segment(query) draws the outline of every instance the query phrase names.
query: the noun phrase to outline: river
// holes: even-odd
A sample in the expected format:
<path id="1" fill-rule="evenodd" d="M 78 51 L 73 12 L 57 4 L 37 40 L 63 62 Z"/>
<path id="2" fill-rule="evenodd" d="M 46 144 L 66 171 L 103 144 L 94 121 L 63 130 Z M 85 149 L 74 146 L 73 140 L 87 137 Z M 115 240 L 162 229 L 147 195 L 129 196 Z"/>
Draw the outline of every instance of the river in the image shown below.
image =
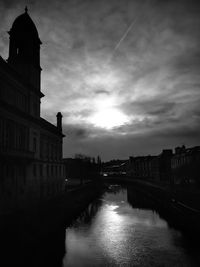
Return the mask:
<path id="1" fill-rule="evenodd" d="M 200 266 L 199 261 L 198 245 L 187 238 L 178 230 L 172 227 L 166 219 L 162 218 L 146 197 L 142 196 L 131 187 L 123 187 L 116 185 L 110 185 L 102 196 L 89 205 L 87 209 L 70 225 L 66 227 L 65 248 L 65 254 L 63 260 L 63 267 L 77 267 L 120 266 L 127 266 L 144 267 L 148 266 L 155 267 L 181 267 Z"/>

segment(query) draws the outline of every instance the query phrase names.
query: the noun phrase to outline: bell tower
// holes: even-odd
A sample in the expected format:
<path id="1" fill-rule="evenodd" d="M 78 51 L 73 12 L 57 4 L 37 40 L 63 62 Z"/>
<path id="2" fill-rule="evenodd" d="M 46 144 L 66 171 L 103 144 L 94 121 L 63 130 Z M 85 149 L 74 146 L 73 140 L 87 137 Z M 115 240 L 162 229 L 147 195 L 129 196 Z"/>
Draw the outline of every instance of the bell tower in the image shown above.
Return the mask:
<path id="1" fill-rule="evenodd" d="M 40 64 L 40 45 L 42 44 L 39 38 L 38 32 L 34 23 L 28 13 L 28 10 L 26 6 L 25 12 L 16 18 L 9 32 L 10 37 L 8 62 L 11 66 L 15 68 L 16 70 L 28 85 L 34 90 L 40 92 L 41 69 Z"/>

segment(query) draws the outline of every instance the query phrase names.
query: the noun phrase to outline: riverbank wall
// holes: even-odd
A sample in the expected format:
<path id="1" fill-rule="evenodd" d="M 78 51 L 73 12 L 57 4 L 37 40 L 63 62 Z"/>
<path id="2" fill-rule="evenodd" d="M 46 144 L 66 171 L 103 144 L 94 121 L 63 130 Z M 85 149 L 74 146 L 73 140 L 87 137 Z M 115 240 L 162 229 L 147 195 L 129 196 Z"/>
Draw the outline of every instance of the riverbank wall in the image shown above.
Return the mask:
<path id="1" fill-rule="evenodd" d="M 81 213 L 81 211 L 85 209 L 90 202 L 100 194 L 102 185 L 100 182 L 89 182 L 79 186 L 77 186 L 72 189 L 68 190 L 63 194 L 58 197 L 47 200 L 42 201 L 36 205 L 29 208 L 24 209 L 12 214 L 6 216 L 2 216 L 1 221 L 1 229 L 5 227 L 13 227 L 14 225 L 24 229 L 28 226 L 29 230 L 32 226 L 38 234 L 40 233 L 44 235 L 50 232 L 55 231 L 55 229 L 63 225 L 70 223 L 70 221 Z"/>
<path id="2" fill-rule="evenodd" d="M 65 253 L 65 244 L 66 228 L 86 209 L 88 205 L 102 193 L 102 184 L 98 182 L 91 182 L 69 190 L 58 198 L 44 201 L 36 207 L 13 214 L 5 217 L 1 217 L 0 224 L 0 233 L 1 237 L 0 244 L 3 249 L 0 251 L 0 266 L 3 261 L 3 266 L 27 266 L 31 267 L 46 266 L 62 266 L 62 262 L 60 261 Z M 55 255 L 55 250 L 58 253 Z"/>

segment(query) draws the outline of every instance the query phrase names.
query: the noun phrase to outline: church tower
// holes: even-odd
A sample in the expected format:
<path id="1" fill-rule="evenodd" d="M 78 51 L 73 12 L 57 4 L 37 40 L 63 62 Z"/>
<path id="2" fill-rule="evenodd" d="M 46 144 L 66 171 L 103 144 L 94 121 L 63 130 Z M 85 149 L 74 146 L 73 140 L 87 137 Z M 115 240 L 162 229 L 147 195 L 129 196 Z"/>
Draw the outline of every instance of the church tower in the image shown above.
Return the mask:
<path id="1" fill-rule="evenodd" d="M 17 17 L 13 23 L 10 31 L 8 32 L 10 36 L 9 51 L 8 64 L 18 73 L 22 80 L 28 91 L 29 97 L 29 114 L 35 117 L 40 118 L 40 99 L 44 96 L 41 91 L 41 78 L 40 55 L 40 45 L 42 44 L 39 38 L 38 32 L 36 27 L 34 23 L 28 13 L 27 6 L 24 13 Z"/>
<path id="2" fill-rule="evenodd" d="M 21 75 L 25 82 L 35 90 L 40 92 L 40 78 L 41 74 L 40 59 L 40 45 L 42 44 L 39 38 L 38 32 L 34 23 L 30 17 L 28 13 L 27 6 L 25 12 L 16 18 L 9 32 L 10 38 L 9 52 L 8 63 L 13 66 L 20 75 Z"/>

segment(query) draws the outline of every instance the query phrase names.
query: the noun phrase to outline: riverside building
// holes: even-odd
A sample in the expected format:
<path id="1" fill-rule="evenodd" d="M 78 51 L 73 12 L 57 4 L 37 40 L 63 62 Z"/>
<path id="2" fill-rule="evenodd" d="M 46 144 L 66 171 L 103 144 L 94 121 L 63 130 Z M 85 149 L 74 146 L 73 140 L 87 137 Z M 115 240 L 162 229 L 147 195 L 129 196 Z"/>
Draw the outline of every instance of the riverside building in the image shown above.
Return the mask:
<path id="1" fill-rule="evenodd" d="M 9 54 L 7 62 L 0 56 L 0 210 L 3 212 L 9 212 L 23 206 L 27 203 L 31 203 L 36 201 L 55 197 L 63 192 L 65 175 L 64 168 L 62 162 L 62 144 L 64 136 L 62 132 L 62 116 L 60 112 L 57 113 L 57 124 L 56 126 L 47 121 L 40 116 L 40 110 L 41 98 L 45 96 L 41 91 L 40 44 L 42 44 L 39 38 L 38 32 L 36 27 L 28 13 L 27 8 L 24 13 L 16 18 L 9 32 Z"/>

